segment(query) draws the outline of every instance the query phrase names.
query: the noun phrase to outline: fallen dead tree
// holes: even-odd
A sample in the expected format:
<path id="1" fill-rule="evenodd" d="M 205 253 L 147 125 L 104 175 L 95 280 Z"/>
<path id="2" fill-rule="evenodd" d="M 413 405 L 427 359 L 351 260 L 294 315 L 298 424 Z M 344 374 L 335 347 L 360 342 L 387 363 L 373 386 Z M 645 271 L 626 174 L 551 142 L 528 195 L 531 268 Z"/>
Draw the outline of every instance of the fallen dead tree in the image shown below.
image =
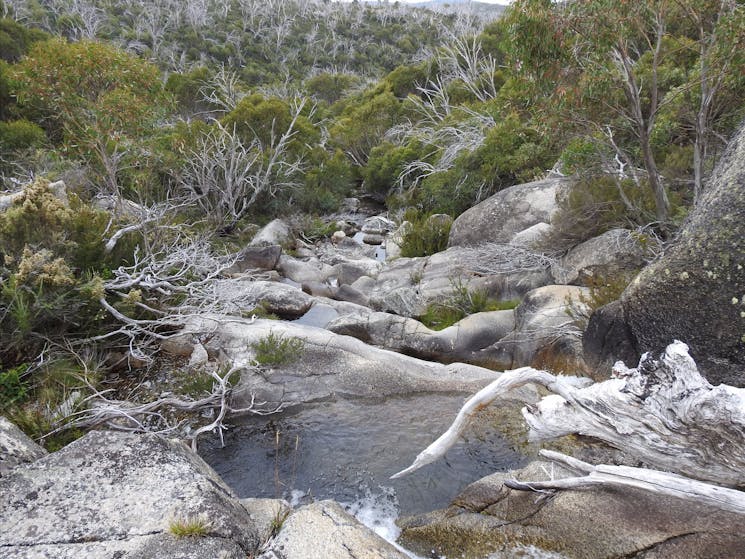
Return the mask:
<path id="1" fill-rule="evenodd" d="M 546 481 L 532 481 L 528 482 L 512 480 L 505 481 L 505 486 L 516 490 L 540 492 L 573 489 L 583 489 L 595 486 L 608 486 L 640 489 L 661 495 L 694 500 L 703 504 L 739 514 L 745 514 L 745 492 L 718 486 L 662 471 L 624 466 L 606 465 L 593 465 L 557 452 L 541 450 L 540 455 L 554 462 L 560 463 L 564 468 L 582 475 L 575 477 L 557 479 Z"/>
<path id="2" fill-rule="evenodd" d="M 554 392 L 535 405 L 523 408 L 523 415 L 529 427 L 529 439 L 536 441 L 577 434 L 595 437 L 661 471 L 649 469 L 594 466 L 552 452 L 548 457 L 587 475 L 583 477 L 532 483 L 510 482 L 510 487 L 522 489 L 569 489 L 601 484 L 631 486 L 672 495 L 709 499 L 728 511 L 745 512 L 745 493 L 716 486 L 711 483 L 734 487 L 745 486 L 745 390 L 725 385 L 714 387 L 700 375 L 686 345 L 675 341 L 660 355 L 645 354 L 637 368 L 630 369 L 619 363 L 614 368 L 614 379 L 588 385 L 573 377 L 563 377 L 529 368 L 508 371 L 469 400 L 447 432 L 420 454 L 412 465 L 393 477 L 405 475 L 443 456 L 467 426 L 474 412 L 501 397 L 508 391 L 527 383 L 539 384 Z"/>

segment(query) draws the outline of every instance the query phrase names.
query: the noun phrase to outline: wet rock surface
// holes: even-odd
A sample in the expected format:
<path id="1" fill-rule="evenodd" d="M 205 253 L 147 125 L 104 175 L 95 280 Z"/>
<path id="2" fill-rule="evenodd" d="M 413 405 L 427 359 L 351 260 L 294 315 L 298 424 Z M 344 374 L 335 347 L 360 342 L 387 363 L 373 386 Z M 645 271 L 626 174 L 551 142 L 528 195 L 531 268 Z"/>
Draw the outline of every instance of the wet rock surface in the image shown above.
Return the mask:
<path id="1" fill-rule="evenodd" d="M 321 501 L 300 508 L 289 515 L 275 539 L 271 541 L 266 551 L 258 557 L 262 559 L 406 559 L 408 556 L 378 536 L 345 511 L 340 505 L 332 501 Z"/>

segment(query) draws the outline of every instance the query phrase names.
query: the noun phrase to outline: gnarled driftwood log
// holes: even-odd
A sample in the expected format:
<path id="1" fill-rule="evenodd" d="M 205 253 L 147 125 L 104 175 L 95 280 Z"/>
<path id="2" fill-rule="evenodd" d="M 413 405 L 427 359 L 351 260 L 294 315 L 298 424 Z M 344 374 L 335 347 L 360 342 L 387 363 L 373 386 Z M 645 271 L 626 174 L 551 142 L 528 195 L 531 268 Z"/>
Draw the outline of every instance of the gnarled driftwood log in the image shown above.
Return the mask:
<path id="1" fill-rule="evenodd" d="M 735 487 L 745 485 L 745 390 L 725 385 L 714 387 L 700 375 L 686 345 L 676 341 L 660 355 L 644 354 L 637 368 L 630 369 L 618 362 L 614 368 L 614 379 L 582 387 L 577 380 L 527 368 L 507 372 L 468 401 L 449 430 L 419 455 L 412 466 L 393 477 L 405 475 L 442 456 L 455 442 L 467 425 L 469 416 L 477 409 L 487 405 L 514 387 L 531 382 L 541 384 L 555 393 L 542 399 L 537 405 L 524 407 L 523 414 L 530 428 L 529 440 L 546 440 L 570 434 L 580 434 L 598 438 L 654 467 L 704 481 Z"/>

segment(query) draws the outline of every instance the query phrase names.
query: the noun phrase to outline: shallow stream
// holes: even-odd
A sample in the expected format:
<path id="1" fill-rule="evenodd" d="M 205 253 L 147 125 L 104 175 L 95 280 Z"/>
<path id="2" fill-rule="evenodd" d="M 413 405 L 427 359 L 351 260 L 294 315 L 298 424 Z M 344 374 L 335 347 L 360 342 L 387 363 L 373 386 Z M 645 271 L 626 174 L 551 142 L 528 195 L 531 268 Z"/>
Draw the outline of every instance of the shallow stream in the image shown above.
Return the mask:
<path id="1" fill-rule="evenodd" d="M 428 511 L 446 506 L 467 484 L 495 471 L 517 467 L 523 460 L 488 422 L 476 422 L 465 437 L 442 459 L 402 479 L 390 480 L 390 476 L 408 466 L 416 456 L 448 427 L 465 399 L 463 395 L 428 394 L 406 397 L 398 397 L 376 402 L 357 400 L 338 400 L 307 405 L 272 416 L 245 418 L 226 434 L 225 448 L 220 448 L 217 439 L 205 438 L 200 447 L 200 454 L 241 497 L 284 497 L 296 504 L 330 498 L 342 503 L 365 523 L 389 539 L 395 539 L 393 520 L 396 516 Z"/>

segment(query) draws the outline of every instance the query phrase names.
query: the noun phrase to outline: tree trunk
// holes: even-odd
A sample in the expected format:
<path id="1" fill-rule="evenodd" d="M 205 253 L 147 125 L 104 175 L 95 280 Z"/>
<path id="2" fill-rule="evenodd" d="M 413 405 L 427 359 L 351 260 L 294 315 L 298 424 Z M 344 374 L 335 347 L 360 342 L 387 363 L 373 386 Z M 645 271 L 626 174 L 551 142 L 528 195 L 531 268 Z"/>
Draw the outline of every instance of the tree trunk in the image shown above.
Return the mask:
<path id="1" fill-rule="evenodd" d="M 649 184 L 654 196 L 655 201 L 656 217 L 662 231 L 666 231 L 666 225 L 669 219 L 670 211 L 670 204 L 665 187 L 661 180 L 651 148 L 649 136 L 645 131 L 640 132 L 640 145 L 642 152 L 645 168 L 647 172 Z"/>

